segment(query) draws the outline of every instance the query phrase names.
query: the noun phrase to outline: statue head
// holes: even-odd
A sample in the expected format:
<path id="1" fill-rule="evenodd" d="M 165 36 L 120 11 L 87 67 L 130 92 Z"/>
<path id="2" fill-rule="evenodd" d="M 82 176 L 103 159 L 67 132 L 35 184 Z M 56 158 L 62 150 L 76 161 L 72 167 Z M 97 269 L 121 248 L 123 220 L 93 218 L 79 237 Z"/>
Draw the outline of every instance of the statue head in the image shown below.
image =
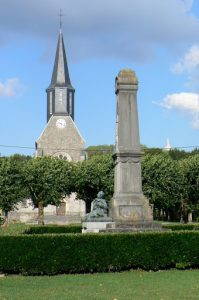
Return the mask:
<path id="1" fill-rule="evenodd" d="M 100 199 L 104 198 L 104 192 L 103 191 L 99 191 L 97 195 L 97 198 L 101 198 Z"/>

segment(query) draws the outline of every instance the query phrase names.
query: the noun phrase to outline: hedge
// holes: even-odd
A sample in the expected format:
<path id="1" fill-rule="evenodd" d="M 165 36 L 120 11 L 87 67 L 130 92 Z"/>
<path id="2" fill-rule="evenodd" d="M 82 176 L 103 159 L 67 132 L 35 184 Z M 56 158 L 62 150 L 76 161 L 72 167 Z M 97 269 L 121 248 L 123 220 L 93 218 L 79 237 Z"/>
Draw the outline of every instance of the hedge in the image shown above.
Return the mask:
<path id="1" fill-rule="evenodd" d="M 82 225 L 68 225 L 64 226 L 52 225 L 39 226 L 35 225 L 37 226 L 33 226 L 24 231 L 25 234 L 39 234 L 56 233 L 81 233 L 82 229 Z"/>
<path id="2" fill-rule="evenodd" d="M 173 230 L 171 231 L 187 230 L 199 230 L 199 224 L 164 224 L 163 223 L 162 228 L 169 229 Z"/>
<path id="3" fill-rule="evenodd" d="M 102 234 L 62 234 L 3 236 L 0 237 L 0 272 L 9 273 L 19 273 L 32 275 L 41 274 L 76 273 L 115 271 L 127 270 L 133 268 L 141 268 L 147 270 L 155 270 L 176 267 L 199 267 L 199 232 L 183 232 L 142 233 Z"/>

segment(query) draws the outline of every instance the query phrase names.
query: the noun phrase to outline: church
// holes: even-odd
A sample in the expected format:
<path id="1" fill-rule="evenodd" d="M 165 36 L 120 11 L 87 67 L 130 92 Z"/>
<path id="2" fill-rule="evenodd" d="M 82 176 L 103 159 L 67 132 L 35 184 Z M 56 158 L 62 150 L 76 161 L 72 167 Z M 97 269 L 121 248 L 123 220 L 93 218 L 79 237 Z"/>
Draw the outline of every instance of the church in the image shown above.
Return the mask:
<path id="1" fill-rule="evenodd" d="M 63 37 L 61 29 L 60 29 L 54 65 L 51 82 L 49 86 L 46 90 L 47 94 L 47 124 L 40 136 L 36 142 L 36 156 L 52 156 L 76 162 L 84 159 L 84 148 L 85 142 L 80 133 L 74 121 L 74 104 L 75 90 L 71 84 L 67 62 Z"/>
<path id="2" fill-rule="evenodd" d="M 84 151 L 85 142 L 78 129 L 74 121 L 75 113 L 75 90 L 71 83 L 69 73 L 62 31 L 60 26 L 59 35 L 51 81 L 49 86 L 46 90 L 47 96 L 47 123 L 44 129 L 35 144 L 36 148 L 35 157 L 49 156 L 56 157 L 70 161 L 77 162 L 85 159 L 85 149 Z M 69 197 L 65 198 L 59 207 L 49 205 L 44 209 L 45 223 L 59 224 L 74 223 L 82 222 L 80 221 L 85 214 L 85 202 L 81 200 L 76 200 L 76 195 L 73 194 Z M 9 217 L 9 221 L 37 223 L 38 209 L 33 207 L 31 200 L 27 200 L 22 203 L 18 204 L 17 210 L 10 212 Z"/>

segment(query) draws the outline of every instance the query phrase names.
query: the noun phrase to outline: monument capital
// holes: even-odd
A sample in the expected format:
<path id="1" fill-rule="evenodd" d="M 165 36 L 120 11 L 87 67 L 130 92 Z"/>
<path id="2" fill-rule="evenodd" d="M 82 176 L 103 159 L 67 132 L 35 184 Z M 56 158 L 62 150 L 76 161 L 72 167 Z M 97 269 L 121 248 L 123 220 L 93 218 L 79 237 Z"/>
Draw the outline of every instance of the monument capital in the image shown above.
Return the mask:
<path id="1" fill-rule="evenodd" d="M 117 78 L 116 76 L 115 85 L 115 90 L 116 94 L 120 91 L 138 90 L 138 80 L 134 71 L 130 69 L 124 69 L 119 72 Z"/>

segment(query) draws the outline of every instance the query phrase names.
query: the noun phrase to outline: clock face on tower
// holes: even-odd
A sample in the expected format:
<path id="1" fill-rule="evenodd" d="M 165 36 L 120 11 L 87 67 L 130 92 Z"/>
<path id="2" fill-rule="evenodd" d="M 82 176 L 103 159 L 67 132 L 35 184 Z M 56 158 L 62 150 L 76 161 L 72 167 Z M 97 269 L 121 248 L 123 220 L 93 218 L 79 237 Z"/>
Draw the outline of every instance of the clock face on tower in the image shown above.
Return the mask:
<path id="1" fill-rule="evenodd" d="M 66 126 L 66 121 L 63 119 L 58 119 L 56 122 L 56 127 L 59 128 L 65 128 Z"/>

